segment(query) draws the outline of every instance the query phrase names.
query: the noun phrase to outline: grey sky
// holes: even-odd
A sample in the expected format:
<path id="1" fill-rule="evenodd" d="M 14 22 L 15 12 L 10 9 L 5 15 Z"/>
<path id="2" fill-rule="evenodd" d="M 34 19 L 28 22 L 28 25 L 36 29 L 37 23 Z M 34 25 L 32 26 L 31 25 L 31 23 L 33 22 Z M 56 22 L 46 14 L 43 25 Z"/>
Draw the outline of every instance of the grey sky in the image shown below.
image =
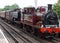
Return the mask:
<path id="1" fill-rule="evenodd" d="M 15 3 L 17 3 L 19 6 L 20 7 L 22 8 L 28 6 L 35 6 L 35 5 L 34 1 L 36 0 L 0 0 L 0 8 L 2 8 L 6 5 L 11 5 Z M 37 6 L 45 5 L 43 6 L 45 6 L 50 3 L 53 4 L 57 2 L 59 0 L 37 0 Z"/>

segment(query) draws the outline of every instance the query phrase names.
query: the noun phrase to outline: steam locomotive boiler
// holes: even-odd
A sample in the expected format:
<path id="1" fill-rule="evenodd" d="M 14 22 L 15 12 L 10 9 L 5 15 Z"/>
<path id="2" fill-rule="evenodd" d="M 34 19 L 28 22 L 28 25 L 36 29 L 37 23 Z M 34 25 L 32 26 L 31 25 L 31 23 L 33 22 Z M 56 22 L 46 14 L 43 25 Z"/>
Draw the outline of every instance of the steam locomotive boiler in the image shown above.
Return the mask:
<path id="1" fill-rule="evenodd" d="M 43 16 L 43 21 L 42 19 L 43 25 L 43 29 L 42 27 L 40 31 L 46 35 L 48 36 L 46 37 L 52 37 L 60 33 L 59 25 L 58 18 L 57 14 L 54 12 L 53 13 L 52 6 L 53 5 L 49 5 L 48 8 L 48 12 L 44 15 Z"/>

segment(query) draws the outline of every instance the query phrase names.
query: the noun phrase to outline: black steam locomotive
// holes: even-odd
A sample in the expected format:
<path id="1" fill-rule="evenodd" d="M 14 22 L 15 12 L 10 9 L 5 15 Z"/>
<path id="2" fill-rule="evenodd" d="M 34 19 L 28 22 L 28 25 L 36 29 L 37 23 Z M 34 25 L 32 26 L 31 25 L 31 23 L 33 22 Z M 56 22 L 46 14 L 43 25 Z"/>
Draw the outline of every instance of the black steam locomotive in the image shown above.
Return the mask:
<path id="1" fill-rule="evenodd" d="M 5 19 L 6 22 L 6 21 L 11 23 L 15 23 L 18 24 L 19 27 L 22 28 L 22 30 L 26 31 L 36 36 L 41 36 L 43 34 L 44 37 L 44 34 L 45 34 L 45 36 L 48 36 L 46 34 L 48 34 L 50 37 L 51 35 L 55 36 L 55 34 L 59 34 L 60 33 L 60 29 L 59 29 L 59 22 L 58 22 L 58 17 L 57 17 L 57 14 L 55 12 L 53 12 L 53 10 L 52 10 L 52 5 L 51 4 L 48 5 L 48 11 L 45 13 L 46 9 L 41 7 L 40 9 L 38 9 L 39 11 L 37 11 L 37 9 L 34 8 L 34 7 L 31 7 L 31 8 L 25 8 L 22 10 L 21 9 L 16 9 L 12 11 L 5 11 L 5 12 L 0 12 L 0 17 Z M 42 13 L 44 13 L 43 15 Z M 42 27 L 42 25 L 44 26 Z M 52 34 L 53 32 L 54 34 Z M 41 14 L 42 14 L 42 17 Z M 43 12 L 41 13 L 41 12 Z M 24 28 L 24 29 L 23 29 Z"/>

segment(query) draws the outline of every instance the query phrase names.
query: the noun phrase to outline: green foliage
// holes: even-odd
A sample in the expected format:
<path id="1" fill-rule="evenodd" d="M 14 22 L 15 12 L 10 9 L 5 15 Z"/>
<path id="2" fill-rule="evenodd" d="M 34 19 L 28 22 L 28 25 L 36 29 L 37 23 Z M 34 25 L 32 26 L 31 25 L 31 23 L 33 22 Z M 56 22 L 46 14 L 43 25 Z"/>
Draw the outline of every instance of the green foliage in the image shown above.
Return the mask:
<path id="1" fill-rule="evenodd" d="M 11 7 L 11 9 L 19 8 L 20 7 L 16 4 L 13 4 Z"/>
<path id="2" fill-rule="evenodd" d="M 1 9 L 0 7 L 0 11 L 3 11 L 2 7 Z"/>
<path id="3" fill-rule="evenodd" d="M 3 8 L 0 8 L 0 11 L 12 10 L 13 9 L 19 8 L 20 7 L 16 4 L 12 4 L 14 5 L 9 6 L 11 5 L 7 5 Z"/>
<path id="4" fill-rule="evenodd" d="M 11 6 L 8 5 L 4 7 L 4 10 L 9 10 Z"/>
<path id="5" fill-rule="evenodd" d="M 53 8 L 54 12 L 56 12 L 56 5 L 54 5 Z"/>
<path id="6" fill-rule="evenodd" d="M 53 10 L 56 12 L 57 12 L 57 13 L 59 16 L 60 19 L 60 0 L 58 0 L 58 2 L 53 6 Z M 57 9 L 57 7 L 58 7 L 58 8 Z M 57 10 L 57 11 L 56 11 L 56 10 Z"/>

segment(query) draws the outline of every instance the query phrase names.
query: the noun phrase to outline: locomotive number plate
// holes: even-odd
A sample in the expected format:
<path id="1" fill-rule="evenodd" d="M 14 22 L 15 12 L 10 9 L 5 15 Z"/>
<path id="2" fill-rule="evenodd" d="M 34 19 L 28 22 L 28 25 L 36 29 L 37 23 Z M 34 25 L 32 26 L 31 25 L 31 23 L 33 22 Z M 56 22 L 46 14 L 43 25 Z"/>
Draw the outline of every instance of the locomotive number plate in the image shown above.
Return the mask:
<path id="1" fill-rule="evenodd" d="M 46 28 L 52 28 L 50 27 L 56 28 L 58 26 L 56 25 L 45 25 Z"/>

